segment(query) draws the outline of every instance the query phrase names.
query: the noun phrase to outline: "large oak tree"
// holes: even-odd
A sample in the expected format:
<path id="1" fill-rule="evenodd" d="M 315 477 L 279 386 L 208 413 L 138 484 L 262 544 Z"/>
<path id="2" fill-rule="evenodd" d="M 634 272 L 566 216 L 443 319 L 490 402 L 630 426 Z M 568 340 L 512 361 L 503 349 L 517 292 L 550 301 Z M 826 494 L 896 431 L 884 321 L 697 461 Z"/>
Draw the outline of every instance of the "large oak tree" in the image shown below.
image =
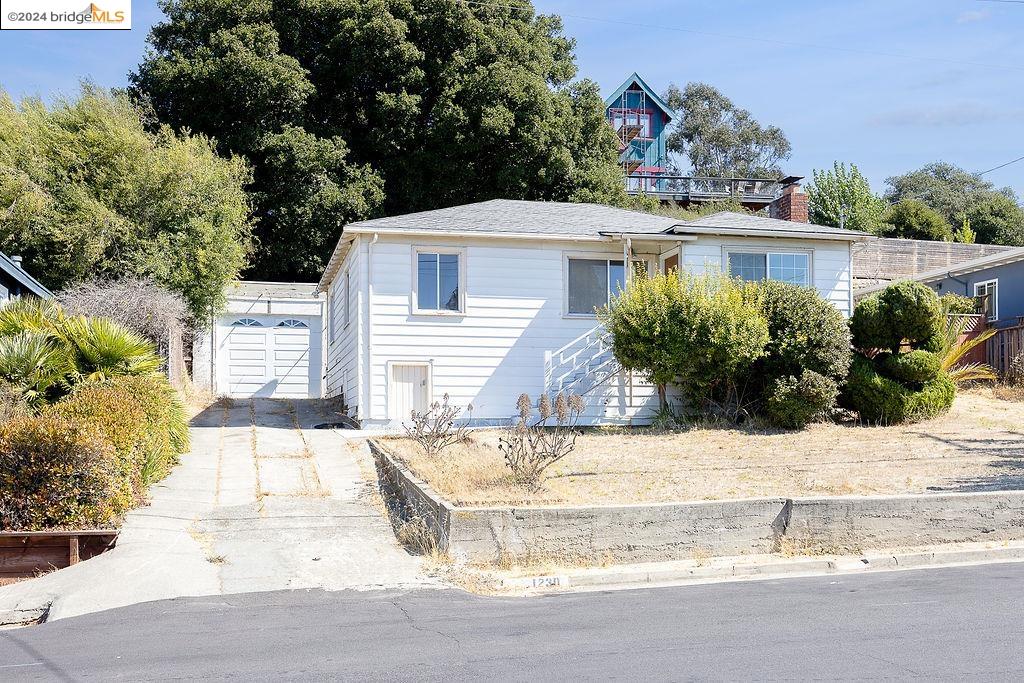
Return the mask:
<path id="1" fill-rule="evenodd" d="M 253 276 L 267 278 L 316 278 L 343 224 L 378 213 L 401 213 L 499 197 L 625 203 L 614 135 L 603 119 L 603 105 L 595 83 L 575 81 L 574 41 L 564 36 L 559 18 L 537 15 L 527 0 L 466 3 L 462 0 L 162 0 L 167 19 L 152 29 L 149 53 L 132 78 L 135 93 L 150 100 L 161 121 L 216 137 L 223 150 L 246 155 L 254 163 L 258 248 Z"/>

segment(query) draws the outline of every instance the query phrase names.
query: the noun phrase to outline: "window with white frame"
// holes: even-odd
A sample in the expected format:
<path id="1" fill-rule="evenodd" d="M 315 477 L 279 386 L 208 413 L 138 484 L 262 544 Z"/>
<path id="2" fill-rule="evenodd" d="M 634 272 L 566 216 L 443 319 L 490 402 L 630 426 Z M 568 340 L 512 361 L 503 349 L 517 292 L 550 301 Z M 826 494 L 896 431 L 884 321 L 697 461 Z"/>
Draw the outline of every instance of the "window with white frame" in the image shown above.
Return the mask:
<path id="1" fill-rule="evenodd" d="M 568 257 L 567 276 L 567 313 L 575 315 L 594 315 L 597 309 L 608 304 L 626 284 L 626 275 L 623 260 L 574 257 Z"/>
<path id="2" fill-rule="evenodd" d="M 978 312 L 986 316 L 987 321 L 994 321 L 998 320 L 998 279 L 988 280 L 989 281 L 979 282 L 974 284 L 974 295 L 978 303 Z"/>
<path id="3" fill-rule="evenodd" d="M 747 281 L 756 281 L 771 279 L 808 287 L 811 283 L 809 253 L 729 251 L 728 256 L 728 270 L 731 276 L 740 278 Z"/>
<path id="4" fill-rule="evenodd" d="M 420 312 L 435 312 L 440 313 L 463 312 L 463 300 L 461 263 L 462 253 L 455 251 L 437 251 L 429 249 L 415 251 L 415 292 L 414 301 L 415 309 Z"/>

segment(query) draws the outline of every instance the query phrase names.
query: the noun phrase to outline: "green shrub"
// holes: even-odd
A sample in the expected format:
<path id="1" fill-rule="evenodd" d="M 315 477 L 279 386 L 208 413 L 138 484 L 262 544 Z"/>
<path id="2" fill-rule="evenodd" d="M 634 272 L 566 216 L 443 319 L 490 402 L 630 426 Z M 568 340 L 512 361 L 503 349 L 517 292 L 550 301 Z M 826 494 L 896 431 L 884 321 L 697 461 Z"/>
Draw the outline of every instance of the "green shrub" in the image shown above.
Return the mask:
<path id="1" fill-rule="evenodd" d="M 665 408 L 665 388 L 678 374 L 679 362 L 675 354 L 676 344 L 675 337 L 679 331 L 679 326 L 675 324 L 680 308 L 682 291 L 679 279 L 675 274 L 665 275 L 659 273 L 650 278 L 634 278 L 599 316 L 612 338 L 612 348 L 615 358 L 625 369 L 641 373 L 658 386 L 661 408 Z"/>
<path id="2" fill-rule="evenodd" d="M 769 376 L 798 375 L 806 368 L 832 379 L 841 380 L 847 373 L 852 357 L 850 332 L 845 318 L 838 308 L 823 298 L 815 289 L 767 279 L 760 286 L 760 308 L 768 324 L 769 340 L 765 348 L 765 358 L 758 364 Z"/>
<path id="3" fill-rule="evenodd" d="M 0 530 L 36 530 L 53 528 L 98 527 L 113 524 L 131 505 L 134 499 L 130 481 L 122 475 L 115 450 L 97 428 L 51 415 L 15 419 L 0 427 Z"/>
<path id="4" fill-rule="evenodd" d="M 883 310 L 887 318 L 887 322 L 912 348 L 916 348 L 942 330 L 943 317 L 938 295 L 932 289 L 921 283 L 913 281 L 902 281 L 891 285 L 881 292 L 880 297 Z"/>
<path id="5" fill-rule="evenodd" d="M 897 381 L 910 384 L 927 382 L 936 378 L 942 370 L 940 357 L 936 354 L 925 350 L 916 350 L 905 353 L 893 354 L 882 354 L 876 360 L 879 370 L 885 375 Z"/>
<path id="6" fill-rule="evenodd" d="M 924 284 L 912 281 L 902 281 L 891 285 L 881 292 L 861 300 L 856 307 L 850 323 L 854 347 L 861 350 L 878 349 L 897 351 L 905 341 L 913 348 L 921 348 L 942 331 L 943 317 L 938 295 Z"/>
<path id="7" fill-rule="evenodd" d="M 162 375 L 120 377 L 106 382 L 80 385 L 71 395 L 51 407 L 51 412 L 68 419 L 96 425 L 116 449 L 120 469 L 132 483 L 136 498 L 142 498 L 149 485 L 165 476 L 177 461 L 179 454 L 188 449 L 187 415 L 174 390 Z"/>
<path id="8" fill-rule="evenodd" d="M 16 418 L 29 416 L 31 413 L 31 409 L 21 390 L 17 387 L 6 382 L 0 381 L 0 425 Z"/>
<path id="9" fill-rule="evenodd" d="M 864 421 L 881 424 L 893 424 L 923 420 L 942 414 L 950 408 L 955 397 L 955 385 L 946 373 L 941 373 L 933 379 L 922 384 L 919 389 L 907 386 L 878 372 L 871 360 L 863 356 L 855 355 L 841 398 L 843 405 L 857 411 Z"/>
<path id="10" fill-rule="evenodd" d="M 727 411 L 735 409 L 736 379 L 748 372 L 754 361 L 763 356 L 768 337 L 767 324 L 758 307 L 758 286 L 715 274 L 694 275 L 682 271 L 668 275 L 656 275 L 649 279 L 635 277 L 601 314 L 601 320 L 612 334 L 614 356 L 626 368 L 641 371 L 657 384 L 678 383 L 691 405 L 708 409 L 710 401 Z"/>
<path id="11" fill-rule="evenodd" d="M 769 420 L 777 426 L 792 429 L 802 428 L 812 421 L 825 417 L 835 406 L 839 391 L 837 383 L 833 379 L 806 368 L 799 377 L 791 376 L 783 376 L 772 381 L 766 390 L 765 413 Z"/>
<path id="12" fill-rule="evenodd" d="M 944 314 L 959 315 L 968 315 L 976 313 L 976 302 L 974 298 L 957 294 L 951 292 L 945 294 L 940 297 L 940 305 L 941 309 Z"/>
<path id="13" fill-rule="evenodd" d="M 712 401 L 732 417 L 741 406 L 737 405 L 736 383 L 763 354 L 769 339 L 767 322 L 758 307 L 758 285 L 716 274 L 696 275 L 681 273 L 682 294 L 675 324 L 680 327 L 674 338 L 674 354 L 678 364 L 678 380 L 686 395 L 700 402 Z"/>
<path id="14" fill-rule="evenodd" d="M 853 347 L 860 349 L 898 349 L 902 339 L 887 321 L 880 294 L 874 294 L 864 298 L 857 303 L 849 322 Z"/>

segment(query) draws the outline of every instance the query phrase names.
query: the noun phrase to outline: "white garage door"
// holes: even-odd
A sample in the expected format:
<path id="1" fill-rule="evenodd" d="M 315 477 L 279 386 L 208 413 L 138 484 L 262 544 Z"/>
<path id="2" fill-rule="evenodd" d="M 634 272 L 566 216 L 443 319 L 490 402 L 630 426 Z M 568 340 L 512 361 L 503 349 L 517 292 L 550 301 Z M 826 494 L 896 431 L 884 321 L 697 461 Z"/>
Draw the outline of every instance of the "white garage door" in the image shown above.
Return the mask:
<path id="1" fill-rule="evenodd" d="M 220 391 L 234 397 L 247 397 L 306 398 L 320 396 L 320 348 L 319 317 L 279 315 L 272 316 L 245 315 L 222 318 L 217 362 Z"/>

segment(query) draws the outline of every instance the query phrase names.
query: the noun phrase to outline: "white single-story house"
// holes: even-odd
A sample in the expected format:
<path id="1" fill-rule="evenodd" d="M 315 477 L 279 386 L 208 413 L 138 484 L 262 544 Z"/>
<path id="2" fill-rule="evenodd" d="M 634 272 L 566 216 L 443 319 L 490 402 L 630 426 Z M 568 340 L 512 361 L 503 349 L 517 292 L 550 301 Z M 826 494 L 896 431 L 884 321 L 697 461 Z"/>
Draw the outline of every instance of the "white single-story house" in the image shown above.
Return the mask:
<path id="1" fill-rule="evenodd" d="M 317 288 L 326 295 L 324 396 L 342 396 L 349 416 L 365 426 L 394 425 L 447 393 L 456 404 L 471 404 L 474 424 L 504 423 L 515 413 L 517 397 L 525 392 L 535 400 L 543 392 L 571 391 L 583 395 L 587 403 L 584 423 L 643 423 L 657 406 L 654 388 L 618 370 L 595 314 L 627 279 L 626 261 L 665 270 L 677 267 L 699 272 L 712 267 L 749 279 L 777 278 L 814 287 L 846 315 L 852 310 L 851 244 L 868 239 L 866 233 L 726 212 L 688 221 L 590 204 L 494 200 L 474 204 L 353 223 L 345 227 Z"/>
<path id="2" fill-rule="evenodd" d="M 323 297 L 317 293 L 315 283 L 297 283 L 238 281 L 228 287 L 226 308 L 194 339 L 192 374 L 194 384 L 215 394 L 235 397 L 314 398 L 322 396 L 323 359 L 322 348 L 322 319 Z"/>

